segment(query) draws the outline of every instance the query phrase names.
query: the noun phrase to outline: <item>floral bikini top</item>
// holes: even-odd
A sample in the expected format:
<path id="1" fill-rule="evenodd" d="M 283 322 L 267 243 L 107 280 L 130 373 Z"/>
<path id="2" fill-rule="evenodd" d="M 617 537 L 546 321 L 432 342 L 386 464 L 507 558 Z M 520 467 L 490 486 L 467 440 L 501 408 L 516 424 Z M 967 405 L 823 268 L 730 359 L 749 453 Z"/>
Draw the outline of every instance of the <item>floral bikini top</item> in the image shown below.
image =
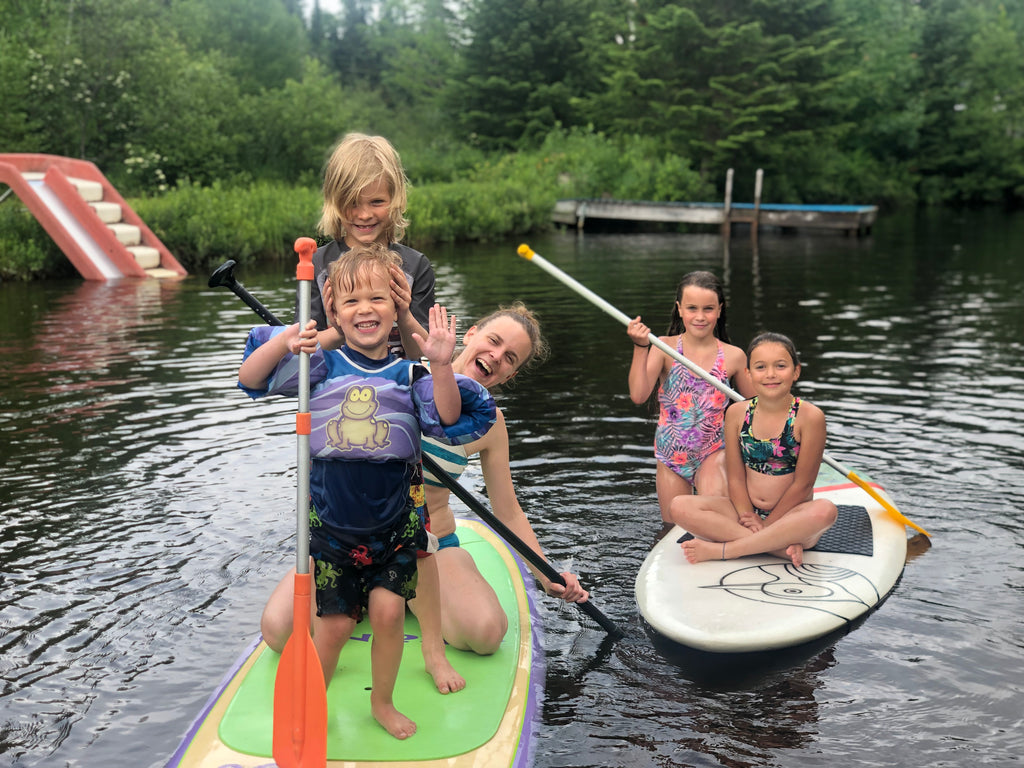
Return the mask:
<path id="1" fill-rule="evenodd" d="M 794 435 L 794 424 L 800 402 L 799 398 L 792 398 L 791 406 L 782 433 L 777 437 L 761 440 L 751 434 L 752 417 L 757 404 L 757 396 L 750 400 L 739 434 L 741 454 L 745 465 L 760 474 L 776 476 L 790 474 L 795 472 L 800 446 Z"/>

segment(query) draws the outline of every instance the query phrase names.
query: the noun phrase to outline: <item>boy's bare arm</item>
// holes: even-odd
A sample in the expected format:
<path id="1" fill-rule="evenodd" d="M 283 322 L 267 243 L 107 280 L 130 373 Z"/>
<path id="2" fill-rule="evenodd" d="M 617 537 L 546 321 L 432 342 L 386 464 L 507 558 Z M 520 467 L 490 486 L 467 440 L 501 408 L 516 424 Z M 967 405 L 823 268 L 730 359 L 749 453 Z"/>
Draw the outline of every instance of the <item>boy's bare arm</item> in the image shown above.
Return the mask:
<path id="1" fill-rule="evenodd" d="M 316 324 L 314 320 L 310 320 L 306 330 L 300 332 L 298 323 L 289 326 L 282 332 L 274 336 L 255 350 L 245 359 L 240 367 L 238 376 L 240 384 L 251 389 L 261 389 L 278 363 L 289 353 L 297 354 L 301 351 L 311 352 L 315 350 L 317 342 Z"/>
<path id="2" fill-rule="evenodd" d="M 452 356 L 454 352 L 456 340 L 456 316 L 449 317 L 445 308 L 435 304 L 430 310 L 429 318 L 430 332 L 425 336 L 416 332 L 415 336 L 420 348 L 431 364 L 431 373 L 433 380 L 433 391 L 434 401 L 441 423 L 445 425 L 455 424 L 461 414 L 461 397 L 452 366 Z"/>

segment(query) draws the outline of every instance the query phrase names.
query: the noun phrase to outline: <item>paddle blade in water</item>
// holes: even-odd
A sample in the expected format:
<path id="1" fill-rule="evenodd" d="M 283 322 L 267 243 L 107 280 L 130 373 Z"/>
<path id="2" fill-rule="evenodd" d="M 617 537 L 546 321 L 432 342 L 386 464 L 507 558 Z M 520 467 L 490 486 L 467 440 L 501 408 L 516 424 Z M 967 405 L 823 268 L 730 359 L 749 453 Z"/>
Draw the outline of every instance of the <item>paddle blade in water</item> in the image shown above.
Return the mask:
<path id="1" fill-rule="evenodd" d="M 321 665 L 309 631 L 309 615 L 310 608 L 308 575 L 296 574 L 295 619 L 292 634 L 284 649 L 279 662 L 275 683 L 273 717 L 273 756 L 279 768 L 323 768 L 326 764 L 327 711 L 325 684 Z"/>

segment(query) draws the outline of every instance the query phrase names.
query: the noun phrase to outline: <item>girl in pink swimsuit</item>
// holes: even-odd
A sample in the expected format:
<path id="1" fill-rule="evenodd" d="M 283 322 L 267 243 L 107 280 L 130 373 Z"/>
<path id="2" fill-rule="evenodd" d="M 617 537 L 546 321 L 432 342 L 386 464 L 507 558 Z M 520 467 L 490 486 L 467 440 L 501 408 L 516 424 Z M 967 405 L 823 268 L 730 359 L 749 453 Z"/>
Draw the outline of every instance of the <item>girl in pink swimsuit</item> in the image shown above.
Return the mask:
<path id="1" fill-rule="evenodd" d="M 629 391 L 634 404 L 644 404 L 658 384 L 659 419 L 655 435 L 656 485 L 663 522 L 670 523 L 671 500 L 679 495 L 724 493 L 723 424 L 728 397 L 649 342 L 650 329 L 637 317 L 628 324 L 627 332 L 635 348 L 629 375 Z M 659 338 L 720 381 L 726 382 L 735 377 L 737 389 L 745 396 L 751 395 L 744 351 L 728 343 L 724 292 L 721 282 L 710 272 L 699 271 L 685 275 L 677 288 L 668 334 Z"/>

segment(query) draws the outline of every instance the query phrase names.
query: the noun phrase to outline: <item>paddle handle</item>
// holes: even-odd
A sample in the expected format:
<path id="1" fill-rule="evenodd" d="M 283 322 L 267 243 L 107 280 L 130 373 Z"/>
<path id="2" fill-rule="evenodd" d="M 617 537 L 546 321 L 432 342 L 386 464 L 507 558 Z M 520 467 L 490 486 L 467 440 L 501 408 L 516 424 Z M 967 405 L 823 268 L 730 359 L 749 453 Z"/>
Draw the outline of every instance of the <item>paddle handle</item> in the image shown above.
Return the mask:
<path id="1" fill-rule="evenodd" d="M 521 244 L 517 250 L 519 255 L 544 270 L 574 291 L 587 299 L 623 324 L 628 326 L 632 319 L 535 252 L 527 244 Z M 685 367 L 693 374 L 725 394 L 734 401 L 745 400 L 742 395 L 683 356 L 680 352 L 664 342 L 653 333 L 649 333 L 648 338 L 651 344 Z M 845 467 L 826 453 L 823 453 L 823 461 L 841 473 L 848 479 L 857 485 L 882 506 L 885 510 L 902 523 L 930 537 L 927 531 L 907 518 L 851 470 Z"/>
<path id="2" fill-rule="evenodd" d="M 626 326 L 631 322 L 631 318 L 535 252 L 527 244 L 521 244 L 517 251 L 519 255 L 542 269 Z M 683 356 L 653 333 L 648 333 L 648 341 L 675 359 L 692 373 L 724 393 L 736 402 L 744 399 L 742 395 Z"/>
<path id="3" fill-rule="evenodd" d="M 227 260 L 211 275 L 208 281 L 208 287 L 212 288 L 226 286 L 263 319 L 270 325 L 280 325 L 284 324 L 244 288 L 235 278 L 233 272 L 236 262 L 232 260 Z"/>
<path id="4" fill-rule="evenodd" d="M 548 580 L 564 586 L 566 581 L 546 560 L 524 542 L 482 503 L 457 481 L 441 468 L 429 454 L 422 453 L 423 466 L 429 471 L 457 497 L 500 536 L 515 549 L 517 553 L 532 565 Z M 589 616 L 596 622 L 613 638 L 619 638 L 623 636 L 622 630 L 589 601 L 581 603 L 573 603 L 577 608 Z"/>

